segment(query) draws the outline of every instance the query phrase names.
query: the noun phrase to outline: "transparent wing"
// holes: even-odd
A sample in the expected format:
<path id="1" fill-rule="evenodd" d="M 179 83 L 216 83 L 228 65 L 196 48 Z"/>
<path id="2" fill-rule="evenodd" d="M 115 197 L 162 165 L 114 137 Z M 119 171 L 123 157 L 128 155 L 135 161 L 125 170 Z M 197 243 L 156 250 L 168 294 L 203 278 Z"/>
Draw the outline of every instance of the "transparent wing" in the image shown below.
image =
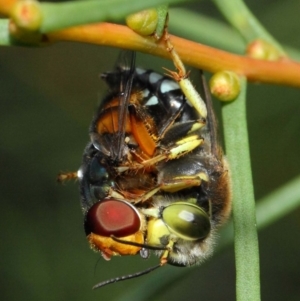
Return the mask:
<path id="1" fill-rule="evenodd" d="M 120 161 L 122 157 L 123 149 L 124 145 L 125 133 L 126 121 L 131 92 L 135 68 L 135 63 L 136 53 L 132 51 L 122 51 L 119 56 L 117 63 L 117 68 L 119 69 L 121 76 L 120 84 L 119 107 L 120 108 L 118 116 L 118 132 L 117 136 L 116 147 L 115 160 Z"/>

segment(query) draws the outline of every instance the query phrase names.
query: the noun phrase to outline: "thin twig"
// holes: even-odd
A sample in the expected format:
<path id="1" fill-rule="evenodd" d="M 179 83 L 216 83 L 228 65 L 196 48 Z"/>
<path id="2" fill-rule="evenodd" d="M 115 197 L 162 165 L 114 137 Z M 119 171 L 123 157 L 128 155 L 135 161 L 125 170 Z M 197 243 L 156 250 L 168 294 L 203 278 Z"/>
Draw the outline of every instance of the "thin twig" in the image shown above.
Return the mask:
<path id="1" fill-rule="evenodd" d="M 244 76 L 250 81 L 292 86 L 296 87 L 300 87 L 300 64 L 287 59 L 275 62 L 263 61 L 237 55 L 171 35 L 171 40 L 178 53 L 184 62 L 189 65 L 197 68 L 204 69 L 213 73 L 224 70 L 230 70 Z M 47 34 L 49 42 L 68 41 L 73 41 L 89 43 L 135 50 L 170 59 L 169 55 L 165 48 L 163 43 L 158 43 L 151 37 L 143 37 L 137 34 L 125 26 L 109 23 L 101 23 L 99 24 L 80 26 Z"/>

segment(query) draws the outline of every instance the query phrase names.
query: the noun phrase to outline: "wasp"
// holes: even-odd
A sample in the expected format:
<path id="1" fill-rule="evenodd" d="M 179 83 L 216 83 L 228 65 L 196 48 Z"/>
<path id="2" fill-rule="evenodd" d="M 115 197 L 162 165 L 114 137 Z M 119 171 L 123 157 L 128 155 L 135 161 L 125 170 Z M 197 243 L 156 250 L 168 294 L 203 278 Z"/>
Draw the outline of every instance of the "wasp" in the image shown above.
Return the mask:
<path id="1" fill-rule="evenodd" d="M 98 283 L 94 288 L 145 274 L 163 265 L 190 266 L 200 263 L 212 254 L 216 230 L 230 215 L 230 193 L 228 168 L 218 141 L 215 120 L 210 97 L 204 80 L 205 101 L 201 98 L 190 99 L 175 79 L 149 70 L 135 67 L 135 52 L 122 52 L 115 69 L 110 72 L 103 73 L 101 77 L 109 86 L 109 94 L 102 100 L 89 128 L 90 140 L 84 151 L 82 164 L 77 174 L 79 181 L 85 232 L 90 246 L 108 260 L 113 256 L 132 255 L 140 254 L 141 258 L 147 258 L 151 249 L 159 256 L 159 264 L 144 271 Z M 68 175 L 61 175 L 63 180 Z"/>

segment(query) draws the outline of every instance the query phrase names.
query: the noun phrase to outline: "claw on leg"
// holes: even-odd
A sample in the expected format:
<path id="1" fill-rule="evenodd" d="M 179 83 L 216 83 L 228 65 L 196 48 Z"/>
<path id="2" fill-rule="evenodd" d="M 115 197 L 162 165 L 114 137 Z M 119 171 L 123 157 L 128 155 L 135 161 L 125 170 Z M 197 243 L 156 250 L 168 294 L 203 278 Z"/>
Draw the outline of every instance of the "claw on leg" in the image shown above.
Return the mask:
<path id="1" fill-rule="evenodd" d="M 197 110 L 201 117 L 206 118 L 207 116 L 207 111 L 206 104 L 189 79 L 189 72 L 187 72 L 183 63 L 176 51 L 170 40 L 170 37 L 166 27 L 165 32 L 164 39 L 166 46 L 167 50 L 170 54 L 174 64 L 177 71 L 171 71 L 167 69 L 166 70 L 169 76 L 170 76 L 176 81 L 177 81 L 181 89 L 191 105 Z"/>

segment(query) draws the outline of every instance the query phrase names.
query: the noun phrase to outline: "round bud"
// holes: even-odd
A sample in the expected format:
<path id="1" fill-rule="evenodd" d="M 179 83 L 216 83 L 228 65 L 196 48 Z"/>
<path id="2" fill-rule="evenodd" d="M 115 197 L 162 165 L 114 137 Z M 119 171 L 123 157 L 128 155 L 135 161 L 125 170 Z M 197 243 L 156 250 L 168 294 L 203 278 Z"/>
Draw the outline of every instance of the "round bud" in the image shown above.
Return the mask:
<path id="1" fill-rule="evenodd" d="M 275 61 L 281 58 L 281 53 L 274 46 L 267 42 L 263 40 L 258 39 L 248 44 L 246 51 L 246 53 L 249 57 L 257 59 L 267 60 L 271 61 Z"/>
<path id="2" fill-rule="evenodd" d="M 42 12 L 40 6 L 40 5 L 37 1 L 31 0 L 26 0 L 24 1 L 18 1 L 14 6 L 11 13 L 11 17 L 12 19 L 19 28 L 30 31 L 38 31 L 41 26 L 43 17 L 42 16 Z"/>
<path id="3" fill-rule="evenodd" d="M 127 26 L 136 32 L 141 35 L 147 36 L 148 35 L 154 34 L 155 31 L 157 26 L 158 18 L 157 11 L 154 9 L 148 9 L 150 10 L 146 10 L 133 14 L 129 15 L 126 19 L 126 22 Z"/>
<path id="4" fill-rule="evenodd" d="M 209 84 L 212 95 L 222 101 L 231 101 L 233 100 L 239 95 L 240 91 L 240 80 L 237 74 L 233 72 L 229 71 L 221 71 L 216 73 L 210 78 Z"/>

